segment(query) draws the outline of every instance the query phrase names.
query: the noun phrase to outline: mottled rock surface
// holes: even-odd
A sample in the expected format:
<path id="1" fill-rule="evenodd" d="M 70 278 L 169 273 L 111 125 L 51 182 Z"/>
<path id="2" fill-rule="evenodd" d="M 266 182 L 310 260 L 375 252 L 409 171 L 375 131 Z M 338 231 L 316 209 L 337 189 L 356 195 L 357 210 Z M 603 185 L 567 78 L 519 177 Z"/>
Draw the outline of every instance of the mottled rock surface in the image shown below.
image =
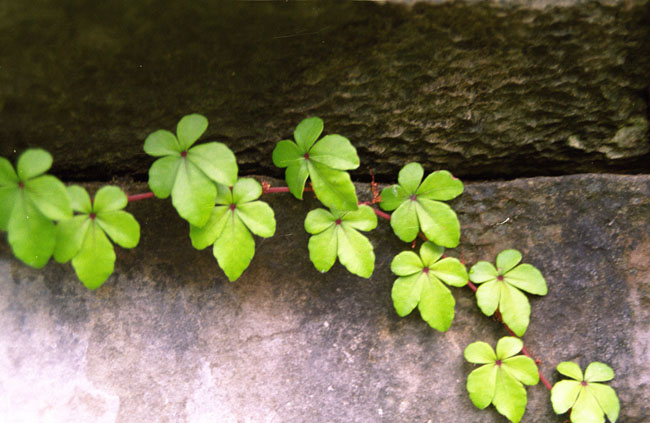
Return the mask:
<path id="1" fill-rule="evenodd" d="M 70 266 L 51 263 L 42 271 L 32 270 L 12 258 L 4 238 L 0 245 L 0 421 L 5 422 L 298 422 L 505 422 L 492 408 L 481 412 L 472 405 L 465 391 L 465 379 L 473 366 L 465 362 L 461 352 L 471 341 L 482 340 L 493 344 L 506 333 L 501 325 L 479 313 L 470 288 L 451 288 L 457 300 L 455 321 L 449 331 L 441 334 L 429 328 L 417 314 L 400 319 L 391 306 L 390 291 L 394 277 L 388 268 L 394 254 L 411 247 L 397 240 L 384 220 L 369 236 L 377 251 L 377 268 L 369 280 L 353 277 L 339 265 L 322 275 L 310 265 L 303 217 L 318 204 L 312 197 L 301 202 L 282 194 L 264 197 L 274 208 L 279 225 L 275 237 L 257 241 L 257 252 L 250 267 L 236 283 L 228 283 L 209 251 L 192 250 L 185 225 L 167 201 L 149 200 L 130 204 L 128 208 L 142 223 L 142 242 L 135 250 L 119 250 L 116 272 L 101 289 L 89 293 L 76 279 Z M 542 361 L 541 371 L 553 382 L 559 379 L 553 367 L 563 360 L 577 360 L 583 365 L 596 360 L 609 363 L 617 373 L 613 384 L 622 402 L 621 423 L 648 422 L 650 323 L 650 176 L 578 175 L 467 184 L 465 193 L 452 203 L 463 225 L 462 244 L 448 254 L 463 258 L 469 266 L 479 260 L 492 260 L 501 249 L 516 248 L 547 277 L 549 295 L 532 298 L 532 320 L 524 339 L 531 352 Z M 554 417 L 545 387 L 529 387 L 529 406 L 523 421 L 531 423 L 564 422 L 566 416 Z M 127 185 L 128 192 L 146 189 L 142 185 Z"/>
<path id="2" fill-rule="evenodd" d="M 269 160 L 276 141 L 290 136 L 297 122 L 312 114 L 324 117 L 327 132 L 347 135 L 358 148 L 362 164 L 354 177 L 367 180 L 370 169 L 383 180 L 391 181 L 404 160 L 416 159 L 431 168 L 445 168 L 464 178 L 480 179 L 590 172 L 648 172 L 650 153 L 648 122 L 650 74 L 650 3 L 644 0 L 609 1 L 527 0 L 473 2 L 372 2 L 124 1 L 41 0 L 38 5 L 22 0 L 3 0 L 0 6 L 0 156 L 14 156 L 29 146 L 45 147 L 55 155 L 55 171 L 78 180 L 107 180 L 124 174 L 144 181 L 150 160 L 141 149 L 146 135 L 159 128 L 172 128 L 183 114 L 199 111 L 212 122 L 204 139 L 224 141 L 237 153 L 244 172 L 281 177 Z"/>

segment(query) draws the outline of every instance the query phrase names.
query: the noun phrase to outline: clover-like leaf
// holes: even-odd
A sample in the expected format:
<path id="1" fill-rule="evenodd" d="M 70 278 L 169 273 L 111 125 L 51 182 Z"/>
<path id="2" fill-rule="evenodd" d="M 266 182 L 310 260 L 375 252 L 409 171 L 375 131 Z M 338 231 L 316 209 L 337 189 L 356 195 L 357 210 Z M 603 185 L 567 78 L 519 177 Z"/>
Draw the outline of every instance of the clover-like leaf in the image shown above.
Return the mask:
<path id="1" fill-rule="evenodd" d="M 363 204 L 355 211 L 342 212 L 335 210 L 316 209 L 309 212 L 305 220 L 305 229 L 311 235 L 308 246 L 311 261 L 318 270 L 325 272 L 331 268 L 337 257 L 343 266 L 352 273 L 365 278 L 369 278 L 374 270 L 375 257 L 373 247 L 369 240 L 357 231 L 369 231 L 377 227 L 377 218 L 372 208 Z"/>
<path id="2" fill-rule="evenodd" d="M 484 409 L 492 403 L 499 413 L 516 423 L 520 421 L 524 413 L 527 402 L 527 394 L 523 385 L 536 385 L 540 379 L 536 363 L 529 357 L 522 355 L 516 355 L 523 349 L 523 343 L 520 339 L 513 337 L 503 337 L 497 342 L 496 353 L 488 343 L 478 341 L 468 345 L 464 352 L 466 360 L 475 364 L 481 364 L 482 366 L 472 371 L 468 377 L 466 386 L 471 400 L 477 408 Z"/>
<path id="3" fill-rule="evenodd" d="M 52 156 L 43 149 L 28 149 L 18 157 L 16 171 L 7 159 L 0 157 L 0 230 L 8 231 L 8 240 L 16 257 L 32 267 L 41 268 L 47 263 L 52 255 L 55 243 L 55 235 L 54 220 L 66 219 L 72 215 L 70 199 L 62 182 L 50 175 L 42 175 L 52 166 Z"/>
<path id="4" fill-rule="evenodd" d="M 347 138 L 336 134 L 328 135 L 317 141 L 323 129 L 323 121 L 317 117 L 311 117 L 304 120 L 297 126 L 294 135 L 295 142 L 287 140 L 279 141 L 273 152 L 273 162 L 277 167 L 286 168 L 285 177 L 291 193 L 298 199 L 302 199 L 304 188 L 307 178 L 311 178 L 312 185 L 316 196 L 327 207 L 342 211 L 352 211 L 358 209 L 358 202 L 355 189 L 347 170 L 355 169 L 360 165 L 356 150 Z"/>
<path id="5" fill-rule="evenodd" d="M 391 264 L 391 271 L 399 276 L 392 287 L 392 300 L 395 308 L 399 316 L 406 316 L 417 306 L 423 319 L 432 327 L 439 331 L 446 331 L 450 326 L 454 317 L 455 300 L 449 289 L 442 282 L 452 286 L 460 287 L 466 285 L 468 280 L 465 266 L 458 260 L 454 258 L 441 258 L 445 249 L 429 241 L 421 246 L 419 256 L 411 251 L 402 252 L 395 257 Z"/>
<path id="6" fill-rule="evenodd" d="M 385 210 L 390 211 L 395 210 L 391 217 L 391 225 L 396 235 L 405 242 L 412 242 L 421 230 L 430 241 L 442 246 L 452 248 L 458 245 L 460 237 L 460 225 L 456 214 L 447 204 L 442 202 L 453 199 L 462 193 L 464 188 L 462 182 L 454 177 L 447 171 L 437 171 L 430 174 L 422 181 L 424 171 L 420 163 L 410 163 L 402 168 L 398 176 L 398 184 L 386 188 L 382 191 L 380 207 Z"/>
<path id="7" fill-rule="evenodd" d="M 558 372 L 575 380 L 564 379 L 556 383 L 551 390 L 551 400 L 555 414 L 562 414 L 571 409 L 570 419 L 572 423 L 605 423 L 605 416 L 612 423 L 617 420 L 620 409 L 620 404 L 614 388 L 597 382 L 604 382 L 613 379 L 615 373 L 608 365 L 598 362 L 592 362 L 587 366 L 584 377 L 580 368 L 575 362 L 562 362 L 557 367 Z"/>
<path id="8" fill-rule="evenodd" d="M 206 118 L 196 113 L 182 117 L 177 126 L 177 136 L 166 130 L 159 130 L 150 134 L 145 141 L 144 149 L 148 154 L 159 158 L 152 165 L 149 171 L 149 186 L 158 198 L 166 198 L 172 195 L 172 202 L 179 215 L 195 226 L 201 227 L 207 222 L 214 207 L 217 192 L 216 183 L 231 186 L 236 182 L 238 169 L 234 153 L 225 145 L 218 142 L 211 142 L 191 147 L 207 129 L 208 122 Z"/>
<path id="9" fill-rule="evenodd" d="M 212 209 L 205 224 L 201 227 L 190 224 L 190 236 L 193 246 L 198 249 L 203 249 L 213 244 L 213 253 L 219 265 L 230 281 L 235 281 L 249 265 L 254 255 L 255 249 L 255 242 L 251 232 L 256 235 L 265 238 L 271 237 L 275 233 L 276 223 L 273 210 L 266 202 L 256 201 L 262 193 L 262 188 L 258 181 L 248 178 L 240 178 L 232 188 L 219 184 Z"/>
<path id="10" fill-rule="evenodd" d="M 67 188 L 72 201 L 72 207 L 78 214 L 68 219 L 60 221 L 56 227 L 56 246 L 54 250 L 54 259 L 62 263 L 71 260 L 76 273 L 78 277 L 88 289 L 94 290 L 102 285 L 114 271 L 115 253 L 111 240 L 124 248 L 133 248 L 138 244 L 140 237 L 140 226 L 131 214 L 122 210 L 127 204 L 127 196 L 120 188 L 112 186 L 104 186 L 98 190 L 93 202 L 84 187 L 74 185 Z"/>
<path id="11" fill-rule="evenodd" d="M 544 278 L 539 270 L 530 264 L 519 264 L 522 257 L 519 251 L 510 249 L 502 251 L 497 257 L 496 261 L 497 267 L 488 262 L 482 261 L 471 267 L 469 274 L 470 281 L 480 285 L 476 292 L 477 303 L 483 313 L 490 317 L 498 309 L 505 324 L 517 335 L 521 336 L 526 332 L 530 318 L 530 303 L 522 290 L 532 294 L 541 295 L 546 295 L 548 289 Z"/>

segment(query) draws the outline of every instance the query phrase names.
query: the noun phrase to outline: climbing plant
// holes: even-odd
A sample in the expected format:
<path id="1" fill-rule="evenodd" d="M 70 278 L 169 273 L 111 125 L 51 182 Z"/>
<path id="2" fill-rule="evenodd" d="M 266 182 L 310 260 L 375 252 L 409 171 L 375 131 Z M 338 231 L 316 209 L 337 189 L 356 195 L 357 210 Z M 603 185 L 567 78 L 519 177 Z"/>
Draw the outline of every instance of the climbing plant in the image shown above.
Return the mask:
<path id="1" fill-rule="evenodd" d="M 79 279 L 90 289 L 97 289 L 112 275 L 116 258 L 113 243 L 125 248 L 134 248 L 140 240 L 140 226 L 134 217 L 124 209 L 129 202 L 151 197 L 170 198 L 179 216 L 188 222 L 191 242 L 197 250 L 212 246 L 216 261 L 230 281 L 236 281 L 249 266 L 255 254 L 255 236 L 266 238 L 275 235 L 276 223 L 273 209 L 259 198 L 265 193 L 288 192 L 300 200 L 308 188 L 324 206 L 308 212 L 303 225 L 310 236 L 307 247 L 315 269 L 327 273 L 337 260 L 351 273 L 368 279 L 374 273 L 375 259 L 373 244 L 363 233 L 377 228 L 378 216 L 388 220 L 397 238 L 415 247 L 418 237 L 423 241 L 417 254 L 411 250 L 399 253 L 391 263 L 391 271 L 397 275 L 391 294 L 397 315 L 406 316 L 417 307 L 421 316 L 434 330 L 447 331 L 455 316 L 455 300 L 448 286 L 474 289 L 479 310 L 502 321 L 513 335 L 498 340 L 495 352 L 489 344 L 477 340 L 466 347 L 464 354 L 468 362 L 482 366 L 470 372 L 466 384 L 470 400 L 481 410 L 491 404 L 512 423 L 521 421 L 528 400 L 524 385 L 534 385 L 541 381 L 551 392 L 552 407 L 558 415 L 573 409 L 570 418 L 573 423 L 604 422 L 604 416 L 615 423 L 620 406 L 614 389 L 601 383 L 612 379 L 615 373 L 605 364 L 596 362 L 589 364 L 584 375 L 576 363 L 560 362 L 558 372 L 573 379 L 560 381 L 552 388 L 518 337 L 527 332 L 531 306 L 523 291 L 542 296 L 549 290 L 541 272 L 531 264 L 521 264 L 522 254 L 511 248 L 496 256 L 496 266 L 484 260 L 473 265 L 468 273 L 464 264 L 456 258 L 444 257 L 444 248 L 455 248 L 460 242 L 460 223 L 454 210 L 446 202 L 462 194 L 465 186 L 447 170 L 437 170 L 425 176 L 420 163 L 408 163 L 398 172 L 398 183 L 385 188 L 370 201 L 360 203 L 348 171 L 360 166 L 356 150 L 347 138 L 337 134 L 322 135 L 325 126 L 319 117 L 306 118 L 296 126 L 293 140 L 280 140 L 272 153 L 273 164 L 285 169 L 286 187 L 265 187 L 252 178 L 239 178 L 236 157 L 225 144 L 214 141 L 197 143 L 208 127 L 208 119 L 196 113 L 181 117 L 174 133 L 164 129 L 154 131 L 144 141 L 144 152 L 156 158 L 149 170 L 149 193 L 128 196 L 116 186 L 101 187 L 92 196 L 78 184 L 67 187 L 54 176 L 44 174 L 52 166 L 52 156 L 42 149 L 29 149 L 19 156 L 15 167 L 5 158 L 0 158 L 0 230 L 5 232 L 14 255 L 30 267 L 42 268 L 52 256 L 61 263 L 70 261 Z M 372 206 L 377 203 L 390 215 Z"/>

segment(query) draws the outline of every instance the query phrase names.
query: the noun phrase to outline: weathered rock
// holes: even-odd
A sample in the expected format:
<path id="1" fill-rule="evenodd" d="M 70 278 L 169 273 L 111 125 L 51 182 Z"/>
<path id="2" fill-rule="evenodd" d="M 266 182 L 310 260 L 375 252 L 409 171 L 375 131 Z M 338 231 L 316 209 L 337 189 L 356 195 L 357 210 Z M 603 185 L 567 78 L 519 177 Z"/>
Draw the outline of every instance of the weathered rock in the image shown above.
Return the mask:
<path id="1" fill-rule="evenodd" d="M 465 390 L 465 378 L 474 367 L 463 360 L 462 351 L 471 341 L 482 340 L 490 343 L 507 334 L 500 324 L 480 314 L 469 288 L 452 288 L 457 301 L 456 318 L 448 333 L 439 333 L 429 328 L 416 314 L 400 319 L 393 310 L 389 292 L 395 277 L 389 272 L 392 256 L 411 247 L 396 240 L 385 220 L 369 236 L 376 248 L 377 266 L 371 279 L 352 277 L 338 263 L 329 273 L 319 274 L 309 263 L 303 217 L 317 202 L 310 197 L 301 203 L 284 194 L 264 197 L 274 207 L 279 225 L 275 237 L 257 241 L 257 250 L 251 266 L 237 283 L 228 283 L 209 251 L 193 251 L 187 235 L 188 227 L 176 214 L 168 201 L 148 200 L 127 206 L 142 224 L 142 242 L 135 250 L 118 250 L 117 271 L 101 289 L 90 293 L 76 279 L 70 266 L 51 263 L 42 271 L 30 269 L 11 258 L 6 242 L 0 242 L 0 418 L 3 422 L 80 421 L 107 422 L 443 422 L 505 422 L 492 408 L 482 412 L 472 405 Z M 469 266 L 479 260 L 492 260 L 501 249 L 516 248 L 546 275 L 550 294 L 532 298 L 532 320 L 524 339 L 531 352 L 542 361 L 541 372 L 553 382 L 559 379 L 553 367 L 563 360 L 578 360 L 583 366 L 594 360 L 610 363 L 616 373 L 614 385 L 622 402 L 621 422 L 640 423 L 648 421 L 650 324 L 650 176 L 577 175 L 564 177 L 467 184 L 466 192 L 453 203 L 463 226 L 462 245 L 447 253 L 463 258 Z M 563 422 L 567 416 L 554 416 L 544 386 L 529 387 L 529 406 L 523 421 L 531 423 Z M 130 184 L 127 189 L 132 192 L 145 188 Z"/>
<path id="2" fill-rule="evenodd" d="M 151 161 L 141 149 L 145 136 L 158 128 L 173 128 L 180 117 L 193 111 L 205 114 L 211 123 L 205 138 L 224 141 L 237 153 L 244 172 L 282 176 L 269 160 L 276 141 L 291 136 L 294 126 L 307 115 L 324 117 L 327 131 L 349 136 L 360 152 L 362 164 L 355 178 L 368 178 L 369 170 L 390 181 L 406 158 L 416 158 L 430 168 L 445 168 L 464 178 L 492 178 L 606 171 L 647 172 L 650 149 L 648 125 L 650 60 L 650 5 L 646 0 L 585 2 L 561 0 L 418 3 L 411 6 L 365 2 L 184 2 L 101 1 L 81 5 L 75 0 L 45 0 L 36 7 L 22 0 L 4 0 L 0 6 L 0 117 L 0 156 L 14 156 L 29 146 L 45 147 L 55 155 L 55 171 L 78 180 L 105 180 L 125 174 L 143 181 Z"/>

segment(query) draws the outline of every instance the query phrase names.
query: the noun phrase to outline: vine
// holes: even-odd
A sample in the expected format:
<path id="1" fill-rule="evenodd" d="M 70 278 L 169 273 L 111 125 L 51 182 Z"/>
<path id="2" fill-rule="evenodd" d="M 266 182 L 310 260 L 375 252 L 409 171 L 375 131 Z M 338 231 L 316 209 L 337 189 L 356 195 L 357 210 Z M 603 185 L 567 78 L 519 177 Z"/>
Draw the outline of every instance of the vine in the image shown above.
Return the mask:
<path id="1" fill-rule="evenodd" d="M 70 261 L 77 275 L 88 289 L 97 289 L 114 273 L 115 253 L 113 243 L 123 248 L 134 248 L 140 240 L 140 226 L 131 214 L 123 210 L 128 203 L 155 197 L 170 198 L 177 213 L 189 223 L 189 235 L 194 249 L 212 248 L 215 259 L 230 281 L 236 281 L 249 265 L 255 253 L 255 235 L 264 238 L 275 235 L 276 224 L 273 209 L 259 198 L 264 194 L 289 193 L 301 200 L 305 191 L 312 191 L 324 207 L 308 212 L 303 226 L 310 235 L 308 246 L 310 260 L 318 271 L 327 272 L 337 260 L 351 273 L 369 279 L 376 265 L 373 244 L 361 233 L 376 229 L 379 217 L 389 221 L 395 235 L 414 249 L 419 237 L 424 241 L 417 254 L 409 249 L 398 254 L 391 263 L 391 271 L 397 276 L 391 294 L 397 315 L 406 316 L 417 307 L 423 320 L 439 332 L 448 330 L 454 319 L 455 299 L 447 286 L 469 286 L 475 293 L 478 307 L 487 316 L 494 316 L 504 324 L 510 335 L 497 341 L 496 350 L 481 340 L 470 344 L 464 351 L 465 360 L 482 366 L 470 372 L 466 384 L 470 399 L 480 410 L 491 405 L 511 422 L 521 421 L 527 402 L 526 385 L 545 384 L 554 410 L 559 415 L 571 410 L 570 419 L 573 423 L 616 421 L 621 407 L 614 389 L 602 383 L 613 379 L 614 371 L 604 363 L 591 362 L 583 373 L 575 362 L 561 362 L 556 371 L 574 380 L 562 380 L 551 386 L 520 339 L 528 329 L 531 307 L 525 294 L 546 295 L 548 288 L 542 273 L 531 264 L 522 263 L 522 254 L 512 248 L 497 254 L 496 265 L 481 260 L 468 270 L 459 259 L 444 256 L 444 248 L 456 248 L 460 239 L 460 224 L 454 210 L 446 202 L 462 194 L 463 183 L 446 170 L 435 171 L 426 176 L 420 163 L 409 163 L 400 170 L 397 183 L 380 191 L 372 178 L 373 201 L 359 202 L 348 171 L 360 166 L 356 150 L 347 138 L 336 134 L 321 136 L 325 125 L 317 116 L 300 121 L 294 132 L 294 140 L 279 141 L 271 156 L 275 165 L 285 169 L 286 187 L 274 187 L 239 175 L 235 155 L 224 143 L 210 142 L 195 145 L 209 126 L 206 118 L 194 113 L 179 120 L 175 133 L 162 129 L 152 133 L 145 139 L 144 152 L 156 158 L 149 170 L 149 192 L 127 196 L 119 187 L 102 186 L 92 198 L 82 186 L 66 186 L 54 176 L 45 174 L 52 164 L 52 156 L 42 149 L 30 149 L 20 154 L 15 167 L 5 158 L 0 158 L 0 230 L 5 232 L 14 255 L 30 267 L 41 268 L 52 258 L 61 263 Z"/>

